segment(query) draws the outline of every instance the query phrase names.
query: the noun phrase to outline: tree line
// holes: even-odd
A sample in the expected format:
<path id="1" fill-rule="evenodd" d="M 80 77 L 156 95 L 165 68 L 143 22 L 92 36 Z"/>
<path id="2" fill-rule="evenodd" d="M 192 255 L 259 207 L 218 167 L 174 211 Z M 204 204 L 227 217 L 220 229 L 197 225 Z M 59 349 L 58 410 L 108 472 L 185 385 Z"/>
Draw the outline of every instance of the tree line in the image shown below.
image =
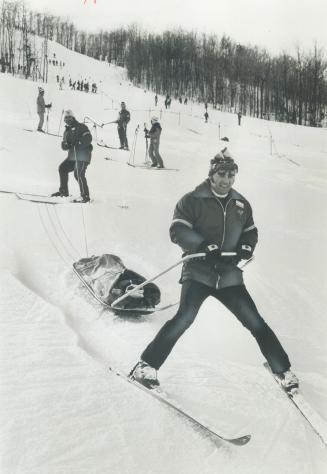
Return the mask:
<path id="1" fill-rule="evenodd" d="M 185 96 L 197 101 L 210 103 L 221 110 L 238 111 L 250 116 L 319 127 L 326 113 L 327 97 L 327 64 L 321 49 L 314 43 L 312 51 L 304 52 L 298 47 L 294 55 L 283 52 L 278 55 L 271 55 L 263 48 L 238 44 L 227 36 L 201 35 L 180 29 L 156 34 L 144 31 L 135 25 L 94 33 L 78 30 L 72 22 L 61 17 L 39 13 L 27 9 L 23 1 L 3 0 L 1 12 L 0 43 L 0 58 L 1 70 L 15 74 L 22 71 L 27 78 L 47 80 L 48 40 L 53 40 L 72 50 L 97 59 L 125 67 L 130 81 L 134 84 L 161 94 L 174 97 Z M 42 47 L 36 46 L 36 36 L 42 38 Z"/>

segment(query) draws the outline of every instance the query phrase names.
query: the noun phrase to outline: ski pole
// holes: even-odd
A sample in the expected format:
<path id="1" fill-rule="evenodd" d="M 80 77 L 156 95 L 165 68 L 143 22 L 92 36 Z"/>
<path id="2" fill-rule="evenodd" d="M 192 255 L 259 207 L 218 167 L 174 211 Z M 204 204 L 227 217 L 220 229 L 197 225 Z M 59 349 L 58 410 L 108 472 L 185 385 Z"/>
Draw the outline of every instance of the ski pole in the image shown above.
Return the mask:
<path id="1" fill-rule="evenodd" d="M 145 164 L 148 164 L 149 160 L 148 159 L 148 131 L 146 125 L 146 123 L 144 123 L 144 130 L 146 142 L 145 160 Z"/>
<path id="2" fill-rule="evenodd" d="M 84 123 L 90 122 L 98 126 L 98 127 L 102 127 L 102 125 L 98 123 L 93 119 L 91 117 L 85 116 L 84 119 Z"/>
<path id="3" fill-rule="evenodd" d="M 111 304 L 111 308 L 115 306 L 133 293 L 139 290 L 148 284 L 154 281 L 171 270 L 179 265 L 188 261 L 195 258 L 201 258 L 206 256 L 206 253 L 202 252 L 203 253 L 199 253 L 188 255 L 182 258 L 176 263 L 170 266 L 166 269 L 153 277 L 134 287 L 134 288 L 118 298 Z M 221 252 L 221 256 L 225 257 L 230 256 L 236 256 L 236 252 Z"/>
<path id="4" fill-rule="evenodd" d="M 134 167 L 135 155 L 136 145 L 137 135 L 139 128 L 139 124 L 138 124 L 135 130 L 134 135 L 132 146 L 130 153 L 128 164 L 132 164 Z"/>
<path id="5" fill-rule="evenodd" d="M 116 119 L 115 121 L 111 121 L 106 123 L 102 123 L 101 126 L 102 129 L 105 125 L 116 123 L 117 123 Z"/>
<path id="6" fill-rule="evenodd" d="M 48 133 L 49 127 L 49 108 L 47 108 L 47 112 L 46 125 L 46 133 Z"/>
<path id="7" fill-rule="evenodd" d="M 64 108 L 62 111 L 60 120 L 59 125 L 58 132 L 58 136 L 60 136 L 60 130 L 63 116 L 64 112 Z"/>

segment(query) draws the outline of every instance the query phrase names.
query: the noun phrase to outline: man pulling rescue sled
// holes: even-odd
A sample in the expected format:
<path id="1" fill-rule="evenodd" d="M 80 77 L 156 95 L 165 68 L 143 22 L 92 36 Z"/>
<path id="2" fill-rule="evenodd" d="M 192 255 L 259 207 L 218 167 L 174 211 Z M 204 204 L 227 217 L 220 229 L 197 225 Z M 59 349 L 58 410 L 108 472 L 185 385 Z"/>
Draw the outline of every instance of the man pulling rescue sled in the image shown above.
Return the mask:
<path id="1" fill-rule="evenodd" d="M 126 268 L 119 257 L 111 254 L 104 254 L 100 256 L 93 256 L 81 259 L 73 264 L 74 271 L 93 296 L 104 305 L 111 308 L 115 313 L 124 315 L 137 315 L 153 313 L 155 310 L 155 306 L 159 304 L 161 295 L 158 286 L 152 283 L 145 284 L 142 289 L 135 291 L 124 299 L 114 307 L 113 304 L 116 300 L 132 290 L 138 285 L 147 281 L 144 277 L 137 273 Z"/>
<path id="2" fill-rule="evenodd" d="M 249 330 L 256 340 L 273 373 L 278 374 L 285 391 L 298 386 L 298 379 L 290 369 L 291 365 L 288 356 L 275 334 L 261 316 L 244 284 L 242 272 L 238 266 L 239 261 L 251 259 L 258 239 L 250 204 L 242 195 L 232 188 L 238 167 L 226 148 L 211 159 L 208 178 L 194 190 L 188 193 L 177 203 L 170 231 L 171 240 L 180 246 L 185 254 L 203 253 L 204 258 L 190 259 L 183 267 L 181 279 L 182 286 L 179 309 L 174 317 L 166 322 L 152 341 L 143 352 L 140 360 L 131 371 L 130 377 L 149 388 L 158 386 L 157 372 L 168 357 L 178 340 L 194 321 L 203 302 L 210 296 L 214 297 L 233 313 L 245 328 Z M 226 257 L 223 252 L 236 253 L 236 256 Z"/>

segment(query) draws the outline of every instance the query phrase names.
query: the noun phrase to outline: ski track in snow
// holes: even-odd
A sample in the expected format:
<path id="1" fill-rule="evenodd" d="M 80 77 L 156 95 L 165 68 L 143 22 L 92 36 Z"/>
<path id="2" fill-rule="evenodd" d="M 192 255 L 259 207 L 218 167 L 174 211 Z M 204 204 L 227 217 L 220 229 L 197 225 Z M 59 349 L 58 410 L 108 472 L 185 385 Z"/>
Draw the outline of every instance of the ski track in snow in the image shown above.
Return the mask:
<path id="1" fill-rule="evenodd" d="M 115 253 L 127 264 L 149 278 L 180 258 L 180 250 L 169 241 L 168 229 L 176 201 L 206 177 L 210 157 L 227 144 L 239 164 L 240 170 L 235 187 L 251 201 L 259 231 L 256 259 L 245 271 L 247 285 L 264 317 L 282 340 L 300 377 L 304 395 L 327 421 L 326 284 L 325 269 L 327 228 L 323 218 L 327 173 L 326 159 L 327 131 L 268 122 L 244 117 L 240 128 L 235 115 L 212 110 L 208 125 L 202 122 L 202 106 L 172 104 L 172 113 L 163 113 L 161 150 L 166 166 L 180 168 L 180 172 L 154 173 L 124 165 L 131 155 L 118 150 L 95 147 L 87 176 L 94 203 L 84 206 L 65 204 L 54 206 L 19 201 L 13 194 L 0 194 L 0 209 L 2 217 L 0 248 L 1 328 L 1 426 L 0 465 L 2 474 L 110 473 L 115 474 L 212 474 L 220 471 L 226 474 L 324 474 L 327 463 L 326 449 L 262 367 L 262 358 L 253 340 L 229 313 L 210 298 L 203 306 L 194 324 L 179 342 L 159 374 L 164 391 L 183 407 L 221 431 L 235 435 L 252 433 L 251 443 L 241 448 L 213 442 L 158 402 L 126 385 L 106 370 L 109 362 L 127 372 L 164 322 L 174 314 L 175 308 L 139 319 L 128 319 L 115 316 L 91 298 L 70 269 L 73 261 L 87 254 Z M 34 128 L 37 120 L 34 114 L 37 84 L 1 74 L 0 107 L 6 114 L 6 122 L 2 118 L 1 169 L 0 187 L 5 190 L 49 194 L 58 188 L 57 167 L 65 156 L 60 148 L 60 137 L 28 133 L 23 128 Z M 49 124 L 49 130 L 57 134 L 62 108 L 72 108 L 80 121 L 86 116 L 95 117 L 99 123 L 115 119 L 120 101 L 125 100 L 133 116 L 127 132 L 131 142 L 136 126 L 150 120 L 149 107 L 153 108 L 153 95 L 129 84 L 122 69 L 100 63 L 51 43 L 51 51 L 67 64 L 66 74 L 78 70 L 86 75 L 92 67 L 93 76 L 101 83 L 102 94 L 93 95 L 56 88 L 54 70 L 46 89 L 46 99 L 53 102 Z M 180 267 L 159 280 L 164 304 L 178 300 Z M 115 125 L 96 130 L 91 128 L 95 138 L 115 146 L 118 139 Z M 139 131 L 134 159 L 141 164 L 144 160 L 144 136 Z M 230 143 L 220 142 L 217 137 L 217 122 L 221 125 L 220 136 L 228 136 Z M 70 193 L 78 195 L 77 185 L 70 176 Z M 270 132 L 274 140 L 274 154 L 270 155 Z M 83 220 L 86 227 L 86 240 L 83 234 Z M 178 126 L 178 112 L 183 120 Z"/>

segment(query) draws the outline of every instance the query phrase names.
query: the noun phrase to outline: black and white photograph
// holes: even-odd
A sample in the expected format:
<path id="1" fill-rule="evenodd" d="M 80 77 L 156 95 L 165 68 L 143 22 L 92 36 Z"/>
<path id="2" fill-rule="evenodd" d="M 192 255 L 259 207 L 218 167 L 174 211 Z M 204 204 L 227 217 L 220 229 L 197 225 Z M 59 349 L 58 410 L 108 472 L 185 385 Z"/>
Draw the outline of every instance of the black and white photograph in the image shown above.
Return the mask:
<path id="1" fill-rule="evenodd" d="M 323 474 L 327 473 L 327 38 L 326 30 L 327 4 L 325 0 L 201 0 L 152 2 L 148 0 L 0 0 L 0 348 L 0 473 L 5 474 Z"/>

